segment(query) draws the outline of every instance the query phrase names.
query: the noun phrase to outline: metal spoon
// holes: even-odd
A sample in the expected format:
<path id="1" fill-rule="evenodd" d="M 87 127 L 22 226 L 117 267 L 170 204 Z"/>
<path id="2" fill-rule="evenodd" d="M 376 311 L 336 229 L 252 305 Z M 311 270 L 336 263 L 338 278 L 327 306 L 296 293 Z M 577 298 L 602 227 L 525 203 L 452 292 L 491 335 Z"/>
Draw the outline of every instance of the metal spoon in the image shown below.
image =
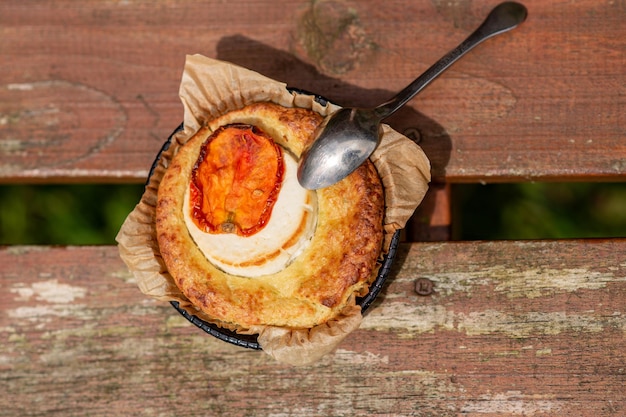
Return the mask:
<path id="1" fill-rule="evenodd" d="M 380 122 L 394 113 L 451 65 L 477 45 L 489 38 L 513 29 L 525 20 L 528 12 L 523 5 L 513 2 L 505 2 L 495 7 L 480 26 L 468 38 L 433 65 L 404 89 L 391 99 L 373 109 L 343 108 L 329 116 L 317 130 L 311 146 L 303 152 L 298 168 L 297 176 L 301 185 L 308 189 L 317 189 L 329 186 L 345 178 L 363 163 L 377 147 L 380 139 Z"/>

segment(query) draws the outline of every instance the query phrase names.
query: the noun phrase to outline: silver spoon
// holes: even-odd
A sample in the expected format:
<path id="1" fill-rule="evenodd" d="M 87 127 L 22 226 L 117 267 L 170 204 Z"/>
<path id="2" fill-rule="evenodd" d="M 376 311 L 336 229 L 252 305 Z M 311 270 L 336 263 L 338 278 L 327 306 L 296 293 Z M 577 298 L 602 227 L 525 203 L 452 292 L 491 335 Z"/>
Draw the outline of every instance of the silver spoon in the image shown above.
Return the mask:
<path id="1" fill-rule="evenodd" d="M 297 176 L 301 185 L 308 189 L 317 189 L 329 186 L 345 178 L 363 163 L 377 147 L 380 139 L 380 123 L 404 105 L 427 85 L 461 57 L 477 45 L 489 38 L 513 29 L 525 20 L 528 12 L 523 5 L 513 2 L 505 2 L 495 7 L 480 26 L 463 42 L 443 57 L 394 97 L 374 109 L 343 108 L 329 116 L 317 130 L 311 146 L 303 152 L 298 168 Z"/>

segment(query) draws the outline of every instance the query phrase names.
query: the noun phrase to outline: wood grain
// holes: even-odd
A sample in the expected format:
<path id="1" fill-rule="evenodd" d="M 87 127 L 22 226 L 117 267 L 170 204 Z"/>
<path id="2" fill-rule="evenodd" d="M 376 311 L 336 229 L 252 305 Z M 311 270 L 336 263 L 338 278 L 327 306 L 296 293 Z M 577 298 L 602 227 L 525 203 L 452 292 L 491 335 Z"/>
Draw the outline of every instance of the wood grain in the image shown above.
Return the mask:
<path id="1" fill-rule="evenodd" d="M 177 92 L 185 54 L 198 53 L 227 60 L 304 89 L 322 94 L 342 105 L 371 105 L 388 98 L 471 32 L 494 4 L 490 1 L 387 1 L 382 7 L 378 1 L 276 1 L 189 2 L 180 0 L 107 2 L 62 0 L 53 2 L 5 0 L 0 7 L 0 182 L 142 182 L 162 143 L 183 118 Z M 435 180 L 451 182 L 553 180 L 623 180 L 626 171 L 625 108 L 626 26 L 622 25 L 626 7 L 623 1 L 548 2 L 528 0 L 529 18 L 520 28 L 483 44 L 457 64 L 388 122 L 396 129 L 416 137 L 432 161 Z"/>
<path id="2" fill-rule="evenodd" d="M 240 348 L 215 340 L 187 322 L 167 304 L 142 296 L 113 247 L 14 246 L 0 249 L 0 416 L 129 416 L 228 415 L 247 416 L 626 416 L 626 239 L 600 240 L 402 243 L 386 288 L 366 315 L 361 328 L 317 364 L 297 369 L 277 363 L 264 353 Z M 177 93 L 185 55 L 199 53 L 238 64 L 345 105 L 373 105 L 388 98 L 476 28 L 494 3 L 486 0 L 374 1 L 330 0 L 198 2 L 177 0 L 99 1 L 56 1 L 4 0 L 0 6 L 0 183 L 39 182 L 143 182 L 161 145 L 183 117 Z M 421 240 L 448 239 L 450 234 L 450 183 L 544 180 L 624 181 L 626 170 L 626 86 L 624 79 L 626 40 L 625 1 L 524 1 L 530 19 L 515 31 L 488 41 L 458 63 L 387 122 L 419 143 L 432 161 L 435 184 L 406 232 Z"/>
<path id="3" fill-rule="evenodd" d="M 402 246 L 386 288 L 365 318 L 361 328 L 317 364 L 297 369 L 277 363 L 266 354 L 230 345 L 206 335 L 188 323 L 166 303 L 148 299 L 139 292 L 113 247 L 15 247 L 0 249 L 0 378 L 4 393 L 0 398 L 0 416 L 136 415 L 152 416 L 197 415 L 383 416 L 392 415 L 439 416 L 620 416 L 626 414 L 626 318 L 626 240 L 552 242 L 418 243 Z M 418 296 L 414 290 L 417 278 L 426 278 L 435 284 L 432 296 Z"/>

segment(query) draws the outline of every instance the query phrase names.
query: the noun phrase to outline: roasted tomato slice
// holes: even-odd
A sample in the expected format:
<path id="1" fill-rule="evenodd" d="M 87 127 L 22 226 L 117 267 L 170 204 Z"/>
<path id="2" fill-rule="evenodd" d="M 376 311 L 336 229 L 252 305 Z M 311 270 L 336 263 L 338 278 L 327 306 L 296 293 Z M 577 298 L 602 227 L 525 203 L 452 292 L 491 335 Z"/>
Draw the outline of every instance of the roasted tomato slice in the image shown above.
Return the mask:
<path id="1" fill-rule="evenodd" d="M 235 124 L 221 127 L 212 134 L 203 145 L 198 159 L 192 173 L 190 188 L 190 197 L 192 218 L 198 227 L 208 233 L 235 233 L 241 236 L 250 236 L 263 228 L 269 219 L 283 181 L 284 167 L 282 149 L 271 138 L 255 126 Z"/>

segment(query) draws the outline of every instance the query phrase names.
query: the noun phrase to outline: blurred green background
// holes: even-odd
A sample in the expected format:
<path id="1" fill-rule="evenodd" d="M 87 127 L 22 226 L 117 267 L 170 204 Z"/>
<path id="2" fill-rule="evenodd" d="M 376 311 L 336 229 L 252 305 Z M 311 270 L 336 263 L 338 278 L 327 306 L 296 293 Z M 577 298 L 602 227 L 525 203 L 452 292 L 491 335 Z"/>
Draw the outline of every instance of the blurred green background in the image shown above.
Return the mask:
<path id="1" fill-rule="evenodd" d="M 488 239 L 524 239 L 610 237 L 626 237 L 626 183 L 524 183 L 520 184 L 474 184 L 454 185 L 452 189 L 453 205 L 453 238 L 463 240 Z M 138 201 L 143 191 L 143 184 L 131 185 L 0 185 L 0 244 L 58 244 L 63 245 L 112 244 L 122 222 Z"/>
<path id="2" fill-rule="evenodd" d="M 519 183 L 521 184 L 455 185 L 452 190 L 453 224 L 453 238 L 465 240 L 484 239 L 522 239 L 626 237 L 626 183 Z"/>
<path id="3" fill-rule="evenodd" d="M 59 244 L 66 245 L 99 244 L 112 244 L 123 221 L 139 200 L 143 191 L 143 185 L 0 185 L 0 244 Z"/>

